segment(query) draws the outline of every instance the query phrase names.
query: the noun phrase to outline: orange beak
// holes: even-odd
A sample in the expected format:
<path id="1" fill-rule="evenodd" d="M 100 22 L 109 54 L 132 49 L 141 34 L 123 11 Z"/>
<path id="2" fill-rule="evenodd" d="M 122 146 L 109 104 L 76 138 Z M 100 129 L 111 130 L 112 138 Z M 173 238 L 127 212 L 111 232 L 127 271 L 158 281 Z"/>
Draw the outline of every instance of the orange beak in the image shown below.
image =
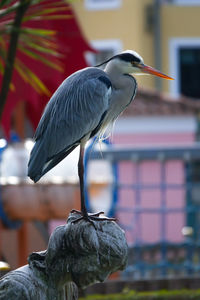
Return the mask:
<path id="1" fill-rule="evenodd" d="M 159 77 L 160 77 L 170 80 L 174 80 L 174 79 L 170 77 L 155 69 L 147 65 L 142 64 L 138 66 L 140 67 L 139 68 L 143 71 L 142 72 L 155 75 Z"/>

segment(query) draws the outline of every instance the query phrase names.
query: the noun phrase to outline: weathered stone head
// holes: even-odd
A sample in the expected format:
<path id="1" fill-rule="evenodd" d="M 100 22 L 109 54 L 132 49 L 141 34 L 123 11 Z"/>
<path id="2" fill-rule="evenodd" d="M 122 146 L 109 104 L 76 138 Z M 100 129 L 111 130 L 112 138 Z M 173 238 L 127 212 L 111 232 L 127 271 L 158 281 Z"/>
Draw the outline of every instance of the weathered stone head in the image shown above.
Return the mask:
<path id="1" fill-rule="evenodd" d="M 125 268 L 127 261 L 127 255 L 128 249 L 124 233 L 120 227 L 115 222 L 105 221 L 96 221 L 94 226 L 84 221 L 80 221 L 77 225 L 72 223 L 74 217 L 73 215 L 69 217 L 67 226 L 65 242 L 66 248 L 69 252 L 69 267 L 72 279 L 77 285 L 79 287 L 84 288 L 97 282 L 102 282 L 112 273 L 118 270 L 122 270 Z M 70 253 L 70 249 L 74 250 Z"/>
<path id="2" fill-rule="evenodd" d="M 77 223 L 72 223 L 78 216 L 74 213 L 69 216 L 66 226 L 64 225 L 57 227 L 51 236 L 49 242 L 48 247 L 46 252 L 42 253 L 43 259 L 41 257 L 35 258 L 39 253 L 32 254 L 29 258 L 29 264 L 41 270 L 44 268 L 45 273 L 49 276 L 51 275 L 55 280 L 59 278 L 62 272 L 62 282 L 67 281 L 74 281 L 78 287 L 84 288 L 97 282 L 103 282 L 111 273 L 125 268 L 127 261 L 127 253 L 128 249 L 124 233 L 120 227 L 115 222 L 107 221 L 94 221 L 94 225 L 86 221 L 82 220 Z"/>
<path id="3" fill-rule="evenodd" d="M 67 224 L 57 227 L 50 238 L 47 250 L 40 252 L 32 253 L 28 259 L 29 264 L 8 273 L 0 281 L 0 299 L 19 300 L 23 299 L 30 300 L 62 300 L 66 299 L 66 286 L 67 288 L 67 299 L 78 299 L 78 294 L 76 285 L 79 287 L 84 288 L 94 283 L 104 281 L 108 275 L 117 270 L 121 270 L 125 267 L 127 260 L 127 245 L 124 233 L 116 223 L 112 221 L 94 221 L 94 224 L 82 220 L 77 223 L 72 223 L 79 215 L 72 213 L 68 219 Z"/>

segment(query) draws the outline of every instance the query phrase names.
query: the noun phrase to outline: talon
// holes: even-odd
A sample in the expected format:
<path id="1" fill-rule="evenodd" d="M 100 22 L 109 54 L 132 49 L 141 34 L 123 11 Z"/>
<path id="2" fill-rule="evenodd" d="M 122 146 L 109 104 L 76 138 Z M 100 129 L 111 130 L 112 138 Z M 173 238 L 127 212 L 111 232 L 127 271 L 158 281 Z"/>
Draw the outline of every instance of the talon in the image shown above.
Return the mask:
<path id="1" fill-rule="evenodd" d="M 74 213 L 76 213 L 82 215 L 82 212 L 78 210 L 74 209 L 73 209 L 69 212 L 73 214 Z"/>
<path id="2" fill-rule="evenodd" d="M 91 219 L 90 216 L 86 215 L 82 215 L 82 216 L 71 222 L 74 224 L 80 221 L 80 220 L 84 220 L 83 219 L 87 221 L 93 225 L 96 230 L 96 227 L 94 223 Z"/>
<path id="3" fill-rule="evenodd" d="M 101 214 L 105 214 L 104 213 L 103 211 L 100 212 L 92 214 L 94 213 L 91 213 L 88 215 L 93 217 L 94 215 L 94 217 L 97 216 L 98 218 Z"/>
<path id="4" fill-rule="evenodd" d="M 73 221 L 72 222 L 72 223 L 76 223 L 83 219 L 89 222 L 96 228 L 93 221 L 116 221 L 116 218 L 100 217 L 98 217 L 102 214 L 104 214 L 104 212 L 100 211 L 102 212 L 94 213 L 95 214 L 91 213 L 87 214 L 86 212 L 86 214 L 81 212 L 82 211 L 78 211 L 73 209 L 71 212 L 72 213 L 77 213 L 82 215 L 82 216 Z"/>
<path id="5" fill-rule="evenodd" d="M 97 221 L 106 221 L 104 220 L 109 221 L 116 221 L 117 219 L 116 218 L 112 218 L 104 217 L 103 218 L 101 217 L 91 216 L 91 219 Z"/>

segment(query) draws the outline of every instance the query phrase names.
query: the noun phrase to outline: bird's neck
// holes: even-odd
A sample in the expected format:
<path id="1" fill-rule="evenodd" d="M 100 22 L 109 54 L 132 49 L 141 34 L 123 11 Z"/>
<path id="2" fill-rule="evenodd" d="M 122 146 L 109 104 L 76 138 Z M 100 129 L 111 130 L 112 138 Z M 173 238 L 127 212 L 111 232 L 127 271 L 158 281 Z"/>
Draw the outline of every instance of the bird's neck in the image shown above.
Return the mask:
<path id="1" fill-rule="evenodd" d="M 104 70 L 105 72 L 109 77 L 112 83 L 113 87 L 118 88 L 118 86 L 122 81 L 122 79 L 124 75 L 122 72 L 118 72 L 120 71 L 116 69 L 118 68 L 111 68 L 108 64 Z"/>
<path id="2" fill-rule="evenodd" d="M 116 64 L 118 63 L 114 61 L 110 61 L 105 67 L 104 71 L 108 74 L 111 78 L 120 77 L 124 75 L 123 69 L 118 66 L 120 65 Z"/>
<path id="3" fill-rule="evenodd" d="M 111 80 L 112 86 L 117 89 L 122 89 L 126 88 L 131 84 L 132 86 L 132 82 L 129 81 L 131 80 L 127 78 L 130 77 L 126 75 L 129 75 L 121 69 L 117 64 L 112 63 L 108 63 L 105 68 L 104 70 L 107 75 L 108 75 L 110 80 Z"/>

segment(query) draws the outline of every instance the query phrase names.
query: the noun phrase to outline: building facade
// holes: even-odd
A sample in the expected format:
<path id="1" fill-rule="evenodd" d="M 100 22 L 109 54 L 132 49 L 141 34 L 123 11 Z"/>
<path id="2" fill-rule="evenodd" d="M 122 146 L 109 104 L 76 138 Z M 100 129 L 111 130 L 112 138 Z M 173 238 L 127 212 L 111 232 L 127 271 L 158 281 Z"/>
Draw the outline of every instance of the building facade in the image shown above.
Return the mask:
<path id="1" fill-rule="evenodd" d="M 139 86 L 144 86 L 152 89 L 156 88 L 163 92 L 167 92 L 176 97 L 180 94 L 200 98 L 200 90 L 198 84 L 199 71 L 200 43 L 200 21 L 199 17 L 200 13 L 200 0 L 144 0 L 140 1 L 136 0 L 78 0 L 73 2 L 74 9 L 84 34 L 90 42 L 92 46 L 101 52 L 96 60 L 101 60 L 105 57 L 116 53 L 126 49 L 133 49 L 139 53 L 144 59 L 145 63 L 156 67 L 176 79 L 171 82 L 158 80 L 149 76 L 144 76 L 138 78 Z M 91 59 L 91 64 L 96 62 Z"/>

